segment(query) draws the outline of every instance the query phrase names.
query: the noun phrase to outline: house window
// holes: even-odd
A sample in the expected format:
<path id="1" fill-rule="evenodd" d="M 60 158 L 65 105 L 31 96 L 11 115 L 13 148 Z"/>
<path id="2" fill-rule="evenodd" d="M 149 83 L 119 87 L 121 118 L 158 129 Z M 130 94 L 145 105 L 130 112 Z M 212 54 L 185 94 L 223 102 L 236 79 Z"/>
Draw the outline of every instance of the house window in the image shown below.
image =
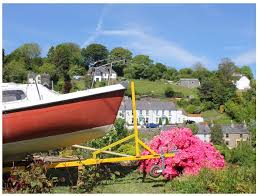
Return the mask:
<path id="1" fill-rule="evenodd" d="M 146 114 L 148 117 L 149 113 L 149 110 L 146 110 Z"/>
<path id="2" fill-rule="evenodd" d="M 132 117 L 132 125 L 134 123 L 134 119 Z"/>
<path id="3" fill-rule="evenodd" d="M 165 115 L 165 110 L 162 110 L 162 115 Z"/>
<path id="4" fill-rule="evenodd" d="M 226 134 L 226 138 L 230 137 L 229 136 L 229 134 Z"/>
<path id="5" fill-rule="evenodd" d="M 229 141 L 227 141 L 225 142 L 227 146 L 229 145 Z"/>
<path id="6" fill-rule="evenodd" d="M 240 138 L 243 138 L 243 136 L 244 135 L 240 134 Z"/>
<path id="7" fill-rule="evenodd" d="M 140 115 L 142 115 L 142 110 L 140 110 Z"/>

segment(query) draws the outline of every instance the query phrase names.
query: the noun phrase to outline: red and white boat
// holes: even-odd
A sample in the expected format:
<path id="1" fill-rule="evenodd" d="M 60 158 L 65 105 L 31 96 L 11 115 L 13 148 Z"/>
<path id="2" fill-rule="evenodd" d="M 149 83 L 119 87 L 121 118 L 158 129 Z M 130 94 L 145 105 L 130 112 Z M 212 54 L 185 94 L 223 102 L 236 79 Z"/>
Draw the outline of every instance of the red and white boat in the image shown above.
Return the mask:
<path id="1" fill-rule="evenodd" d="M 103 136 L 111 127 L 114 122 L 125 91 L 125 86 L 119 84 L 65 94 L 60 94 L 48 89 L 42 85 L 29 84 L 2 83 L 3 101 L 3 157 L 4 161 L 8 161 L 18 159 L 32 153 L 46 151 L 51 149 L 69 146 L 91 140 Z"/>

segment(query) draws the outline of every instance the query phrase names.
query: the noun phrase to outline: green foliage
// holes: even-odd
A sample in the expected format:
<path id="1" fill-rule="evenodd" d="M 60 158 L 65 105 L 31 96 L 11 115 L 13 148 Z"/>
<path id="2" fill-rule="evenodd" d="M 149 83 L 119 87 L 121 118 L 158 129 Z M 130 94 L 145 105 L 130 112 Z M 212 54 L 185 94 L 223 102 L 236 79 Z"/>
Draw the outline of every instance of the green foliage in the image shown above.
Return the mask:
<path id="1" fill-rule="evenodd" d="M 159 125 L 160 125 L 164 124 L 162 122 L 162 120 L 163 119 L 159 118 Z"/>
<path id="2" fill-rule="evenodd" d="M 33 64 L 37 63 L 35 62 L 39 62 L 41 63 L 36 66 L 40 66 L 42 62 L 40 56 L 41 50 L 38 44 L 34 43 L 28 43 L 24 44 L 15 50 L 10 54 L 6 57 L 6 62 L 17 61 L 22 62 L 20 61 L 24 62 L 26 70 L 32 70 Z"/>
<path id="3" fill-rule="evenodd" d="M 242 66 L 240 69 L 240 73 L 244 75 L 250 79 L 253 79 L 253 74 L 251 68 L 249 66 L 245 65 L 246 66 Z"/>
<path id="4" fill-rule="evenodd" d="M 212 127 L 211 128 L 211 142 L 216 145 L 222 145 L 223 143 L 223 134 L 220 126 L 216 124 Z"/>
<path id="5" fill-rule="evenodd" d="M 241 166 L 247 166 L 252 167 L 250 166 L 255 165 L 256 159 L 256 154 L 255 149 L 249 144 L 251 143 L 245 142 L 240 142 L 240 143 L 236 148 L 232 149 L 231 156 L 230 160 L 229 161 L 230 163 L 237 164 Z"/>
<path id="6" fill-rule="evenodd" d="M 103 45 L 94 43 L 89 45 L 85 48 L 82 48 L 81 53 L 84 58 L 84 65 L 87 66 L 88 66 L 93 63 L 99 60 L 107 59 L 109 53 L 107 48 Z"/>
<path id="7" fill-rule="evenodd" d="M 132 58 L 132 52 L 127 49 L 120 47 L 116 47 L 118 48 L 113 48 L 110 53 L 109 56 L 110 60 L 112 61 L 116 60 L 120 60 L 125 59 L 126 61 L 130 61 Z M 115 63 L 114 67 L 113 65 L 114 72 L 115 70 L 118 75 L 119 76 L 123 76 L 124 74 L 124 70 L 126 66 L 126 64 L 122 62 L 120 63 Z"/>
<path id="8" fill-rule="evenodd" d="M 204 81 L 198 89 L 199 93 L 200 100 L 203 102 L 203 101 L 208 102 L 213 102 L 217 109 L 220 105 L 223 105 L 235 95 L 235 92 L 236 88 L 232 81 L 229 82 L 225 82 L 218 77 L 213 77 Z"/>
<path id="9" fill-rule="evenodd" d="M 193 78 L 198 78 L 200 82 L 201 83 L 211 76 L 212 74 L 211 72 L 204 67 L 201 63 L 196 63 L 198 64 L 195 64 L 193 68 L 194 70 L 192 74 Z"/>
<path id="10" fill-rule="evenodd" d="M 224 144 L 220 145 L 214 145 L 215 148 L 223 155 L 225 160 L 228 162 L 230 161 L 231 157 L 231 150 Z"/>
<path id="11" fill-rule="evenodd" d="M 127 136 L 128 135 L 128 131 L 125 127 L 125 120 L 119 118 L 115 120 L 114 126 L 111 131 L 109 131 L 106 135 L 101 138 L 92 140 L 90 143 L 91 146 L 95 148 L 100 148 L 110 144 L 119 140 Z"/>
<path id="12" fill-rule="evenodd" d="M 226 85 L 227 84 L 228 84 L 232 83 L 232 79 L 233 80 L 236 78 L 232 75 L 236 72 L 237 68 L 233 61 L 229 60 L 231 59 L 225 58 L 223 59 L 222 59 L 220 64 L 218 65 L 218 69 L 217 73 L 218 77 L 221 82 L 222 83 Z"/>
<path id="13" fill-rule="evenodd" d="M 52 79 L 55 78 L 55 77 L 57 73 L 56 74 L 56 69 L 55 65 L 47 62 L 44 62 L 44 64 L 42 66 L 38 67 L 37 72 L 42 74 L 45 73 L 49 74 Z"/>
<path id="14" fill-rule="evenodd" d="M 135 155 L 135 146 L 134 142 L 129 142 L 127 143 L 126 143 L 120 146 L 117 150 L 117 152 L 129 155 Z"/>
<path id="15" fill-rule="evenodd" d="M 187 106 L 186 109 L 187 112 L 193 114 L 197 114 L 201 113 L 201 107 L 200 106 L 196 106 L 191 104 Z"/>
<path id="16" fill-rule="evenodd" d="M 215 170 L 203 169 L 198 176 L 190 176 L 186 178 L 182 179 L 179 178 L 169 182 L 170 192 L 181 193 L 239 193 L 256 193 L 255 182 L 255 167 L 250 168 L 244 167 L 237 168 L 233 166 L 229 166 L 231 167 L 221 170 Z"/>
<path id="17" fill-rule="evenodd" d="M 167 68 L 166 72 L 164 73 L 163 74 L 163 78 L 167 80 L 176 81 L 180 80 L 179 79 L 178 71 L 174 68 Z"/>
<path id="18" fill-rule="evenodd" d="M 190 68 L 184 68 L 179 70 L 180 78 L 191 78 L 193 73 L 193 70 Z"/>
<path id="19" fill-rule="evenodd" d="M 197 134 L 199 129 L 197 125 L 195 124 L 190 124 L 186 125 L 186 127 L 191 129 L 192 130 L 192 134 L 195 134 L 193 135 Z"/>
<path id="20" fill-rule="evenodd" d="M 15 168 L 14 167 L 11 171 L 10 176 L 5 184 L 5 186 L 4 191 L 8 193 L 50 193 L 54 190 L 53 189 L 54 182 L 56 182 L 55 178 L 49 179 L 47 179 L 46 174 L 47 170 L 43 163 L 34 163 L 36 164 L 31 164 L 26 170 Z"/>
<path id="21" fill-rule="evenodd" d="M 173 97 L 174 97 L 175 93 L 173 89 L 172 90 L 172 86 L 171 88 L 170 86 L 166 88 L 165 91 L 165 96 L 170 98 Z"/>
<path id="22" fill-rule="evenodd" d="M 74 76 L 78 75 L 81 76 L 85 75 L 86 73 L 85 67 L 79 65 L 73 64 L 74 65 L 70 65 L 70 67 L 68 73 L 71 78 Z"/>
<path id="23" fill-rule="evenodd" d="M 13 60 L 9 62 L 3 67 L 3 80 L 6 82 L 11 82 L 22 83 L 26 81 L 27 79 L 27 73 L 26 67 L 24 62 L 20 60 L 19 61 Z"/>

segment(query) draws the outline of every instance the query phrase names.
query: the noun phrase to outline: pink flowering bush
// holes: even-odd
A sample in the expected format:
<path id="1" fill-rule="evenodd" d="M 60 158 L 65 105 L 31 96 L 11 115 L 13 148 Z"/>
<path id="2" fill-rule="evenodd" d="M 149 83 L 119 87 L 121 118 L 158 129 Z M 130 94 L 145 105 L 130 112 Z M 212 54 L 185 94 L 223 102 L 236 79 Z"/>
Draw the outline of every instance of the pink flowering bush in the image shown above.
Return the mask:
<path id="1" fill-rule="evenodd" d="M 165 168 L 162 174 L 166 179 L 171 179 L 181 174 L 190 175 L 194 175 L 198 174 L 201 168 L 212 168 L 216 169 L 224 167 L 224 157 L 214 148 L 212 144 L 207 143 L 200 140 L 197 136 L 193 135 L 191 129 L 187 128 L 173 128 L 168 131 L 161 131 L 160 135 L 155 136 L 150 142 L 149 145 L 155 152 L 159 153 L 163 150 L 164 153 L 171 153 L 175 149 L 179 150 L 177 151 L 174 157 L 165 159 Z M 156 159 L 152 159 L 140 161 L 140 170 L 149 173 L 153 165 L 156 164 L 162 167 L 162 163 L 160 158 Z M 146 155 L 151 154 L 146 150 L 142 152 L 142 155 Z"/>

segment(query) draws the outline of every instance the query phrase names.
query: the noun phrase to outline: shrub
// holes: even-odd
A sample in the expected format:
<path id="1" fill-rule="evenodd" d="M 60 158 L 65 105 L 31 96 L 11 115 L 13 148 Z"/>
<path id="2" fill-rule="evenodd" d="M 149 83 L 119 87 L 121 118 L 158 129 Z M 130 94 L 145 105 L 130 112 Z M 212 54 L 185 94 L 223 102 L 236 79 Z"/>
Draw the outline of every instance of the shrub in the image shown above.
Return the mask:
<path id="1" fill-rule="evenodd" d="M 201 107 L 193 105 L 189 105 L 186 107 L 186 111 L 189 113 L 193 114 L 197 114 L 201 113 Z"/>
<path id="2" fill-rule="evenodd" d="M 240 143 L 236 148 L 232 149 L 231 156 L 231 157 L 229 161 L 230 162 L 234 164 L 238 164 L 242 166 L 250 166 L 255 164 L 256 160 L 256 154 L 255 150 L 249 143 L 245 142 L 240 142 Z"/>
<path id="3" fill-rule="evenodd" d="M 165 90 L 165 96 L 168 97 L 174 97 L 175 93 L 173 89 L 171 88 L 173 87 L 167 87 Z"/>

